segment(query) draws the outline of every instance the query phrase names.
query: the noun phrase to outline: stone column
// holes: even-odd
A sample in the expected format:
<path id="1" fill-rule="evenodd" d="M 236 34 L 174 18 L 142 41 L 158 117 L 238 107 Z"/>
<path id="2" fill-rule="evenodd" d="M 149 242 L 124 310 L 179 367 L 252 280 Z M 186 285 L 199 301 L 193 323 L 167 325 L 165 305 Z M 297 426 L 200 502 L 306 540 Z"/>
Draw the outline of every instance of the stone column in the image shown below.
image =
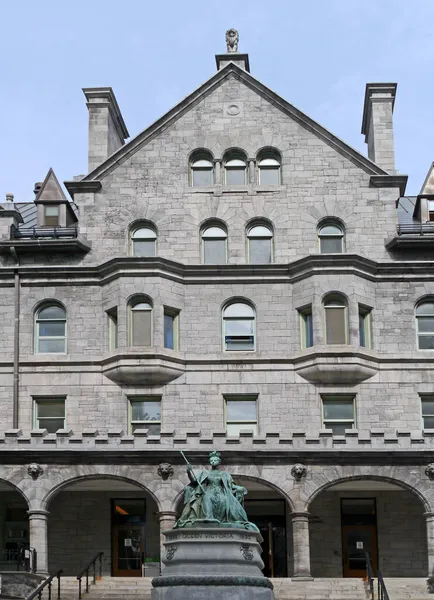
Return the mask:
<path id="1" fill-rule="evenodd" d="M 216 160 L 214 164 L 215 172 L 215 184 L 217 185 L 221 185 L 222 183 L 222 174 L 221 161 L 217 160 Z"/>
<path id="2" fill-rule="evenodd" d="M 310 567 L 309 529 L 309 513 L 305 512 L 291 512 L 293 531 L 293 549 L 294 571 L 293 577 L 298 578 L 311 578 Z"/>
<path id="3" fill-rule="evenodd" d="M 255 182 L 255 163 L 254 159 L 248 159 L 248 184 L 253 185 Z"/>
<path id="4" fill-rule="evenodd" d="M 166 540 L 162 532 L 173 528 L 176 522 L 178 514 L 174 511 L 162 511 L 157 513 L 157 517 L 159 521 L 160 527 L 160 549 L 161 555 L 163 550 L 163 542 Z"/>
<path id="5" fill-rule="evenodd" d="M 434 577 L 434 512 L 428 512 L 423 514 L 426 520 L 427 536 L 428 572 L 428 577 Z"/>
<path id="6" fill-rule="evenodd" d="M 36 549 L 37 555 L 37 574 L 48 574 L 48 551 L 47 528 L 47 520 L 49 512 L 41 509 L 28 511 L 29 519 L 29 541 L 30 547 Z"/>

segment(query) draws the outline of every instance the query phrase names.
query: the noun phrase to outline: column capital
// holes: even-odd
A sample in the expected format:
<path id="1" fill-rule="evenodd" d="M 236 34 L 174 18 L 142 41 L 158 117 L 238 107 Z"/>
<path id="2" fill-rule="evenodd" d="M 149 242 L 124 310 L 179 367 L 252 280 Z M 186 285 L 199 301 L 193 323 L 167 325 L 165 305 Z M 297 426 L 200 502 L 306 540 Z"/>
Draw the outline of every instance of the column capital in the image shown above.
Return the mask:
<path id="1" fill-rule="evenodd" d="M 295 512 L 290 512 L 289 515 L 293 520 L 304 520 L 308 521 L 311 515 L 311 513 L 307 512 L 303 512 L 293 511 Z"/>
<path id="2" fill-rule="evenodd" d="M 178 513 L 175 511 L 160 511 L 155 514 L 160 522 L 163 520 L 168 519 L 177 519 Z"/>
<path id="3" fill-rule="evenodd" d="M 44 509 L 31 509 L 27 511 L 29 518 L 29 519 L 36 518 L 43 519 L 47 519 L 50 512 Z"/>
<path id="4" fill-rule="evenodd" d="M 433 519 L 434 519 L 434 512 L 424 512 L 422 516 L 425 517 L 426 520 Z"/>

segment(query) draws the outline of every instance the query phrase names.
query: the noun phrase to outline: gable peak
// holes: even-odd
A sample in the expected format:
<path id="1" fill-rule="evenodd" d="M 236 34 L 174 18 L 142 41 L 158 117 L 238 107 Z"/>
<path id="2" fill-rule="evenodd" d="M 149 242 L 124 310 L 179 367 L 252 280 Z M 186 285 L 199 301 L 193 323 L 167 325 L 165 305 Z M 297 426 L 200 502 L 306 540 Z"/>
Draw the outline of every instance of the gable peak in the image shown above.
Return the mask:
<path id="1" fill-rule="evenodd" d="M 35 203 L 47 203 L 51 202 L 56 203 L 60 203 L 67 202 L 66 197 L 54 172 L 52 168 L 50 168 L 43 182 L 35 184 L 35 191 L 36 195 L 35 199 Z"/>

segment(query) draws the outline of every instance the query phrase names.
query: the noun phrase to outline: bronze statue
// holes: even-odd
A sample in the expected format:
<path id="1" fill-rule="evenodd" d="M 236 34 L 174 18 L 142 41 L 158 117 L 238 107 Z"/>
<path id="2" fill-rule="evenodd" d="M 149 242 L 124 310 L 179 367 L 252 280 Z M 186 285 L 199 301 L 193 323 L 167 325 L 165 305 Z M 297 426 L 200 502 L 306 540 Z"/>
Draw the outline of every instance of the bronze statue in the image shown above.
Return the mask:
<path id="1" fill-rule="evenodd" d="M 245 487 L 236 485 L 229 473 L 218 468 L 221 463 L 221 456 L 219 452 L 213 450 L 209 456 L 209 463 L 212 469 L 200 471 L 198 475 L 194 473 L 190 464 L 181 452 L 187 463 L 187 473 L 191 483 L 184 488 L 184 509 L 174 528 L 196 527 L 201 526 L 206 527 L 211 524 L 223 527 L 239 528 L 258 531 L 257 526 L 249 522 L 244 507 L 244 496 L 248 493 Z"/>

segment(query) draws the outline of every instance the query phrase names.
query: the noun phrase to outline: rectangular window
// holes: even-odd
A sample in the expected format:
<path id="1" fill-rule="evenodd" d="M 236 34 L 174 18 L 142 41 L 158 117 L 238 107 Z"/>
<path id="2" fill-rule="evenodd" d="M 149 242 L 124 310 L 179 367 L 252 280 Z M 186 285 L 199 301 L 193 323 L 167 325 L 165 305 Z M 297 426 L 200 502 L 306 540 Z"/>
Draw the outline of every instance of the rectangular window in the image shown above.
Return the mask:
<path id="1" fill-rule="evenodd" d="M 237 435 L 242 431 L 253 431 L 254 435 L 258 433 L 257 402 L 257 396 L 243 396 L 225 396 L 226 430 L 228 435 Z"/>
<path id="2" fill-rule="evenodd" d="M 355 428 L 355 415 L 354 396 L 329 395 L 331 396 L 322 396 L 323 426 L 326 429 L 332 429 L 334 434 L 343 435 L 346 429 L 351 429 Z"/>
<path id="3" fill-rule="evenodd" d="M 50 433 L 55 433 L 57 430 L 65 428 L 65 397 L 41 397 L 34 399 L 34 426 L 38 429 L 46 429 Z"/>
<path id="4" fill-rule="evenodd" d="M 313 329 L 312 310 L 311 305 L 307 307 L 299 310 L 300 323 L 300 327 L 301 347 L 304 349 L 313 346 Z"/>
<path id="5" fill-rule="evenodd" d="M 359 306 L 359 342 L 361 347 L 372 348 L 372 311 L 370 308 L 360 305 Z"/>
<path id="6" fill-rule="evenodd" d="M 434 202 L 433 200 L 429 200 L 428 203 L 428 209 L 429 213 L 428 220 L 432 222 L 433 220 L 434 222 Z"/>
<path id="7" fill-rule="evenodd" d="M 179 350 L 179 312 L 174 309 L 166 308 L 164 310 L 164 347 L 175 350 Z"/>
<path id="8" fill-rule="evenodd" d="M 108 323 L 108 344 L 109 350 L 115 350 L 118 346 L 118 313 L 117 307 L 112 308 L 106 311 Z"/>
<path id="9" fill-rule="evenodd" d="M 422 423 L 422 429 L 434 429 L 434 395 L 421 395 L 421 401 Z"/>
<path id="10" fill-rule="evenodd" d="M 59 225 L 59 205 L 45 205 L 44 208 L 44 225 L 47 226 L 55 227 Z"/>
<path id="11" fill-rule="evenodd" d="M 226 264 L 226 239 L 206 239 L 203 241 L 204 263 L 207 264 Z"/>
<path id="12" fill-rule="evenodd" d="M 129 430 L 131 434 L 138 429 L 147 429 L 149 435 L 159 435 L 161 428 L 161 397 L 151 396 L 130 398 L 129 397 L 130 407 Z"/>

